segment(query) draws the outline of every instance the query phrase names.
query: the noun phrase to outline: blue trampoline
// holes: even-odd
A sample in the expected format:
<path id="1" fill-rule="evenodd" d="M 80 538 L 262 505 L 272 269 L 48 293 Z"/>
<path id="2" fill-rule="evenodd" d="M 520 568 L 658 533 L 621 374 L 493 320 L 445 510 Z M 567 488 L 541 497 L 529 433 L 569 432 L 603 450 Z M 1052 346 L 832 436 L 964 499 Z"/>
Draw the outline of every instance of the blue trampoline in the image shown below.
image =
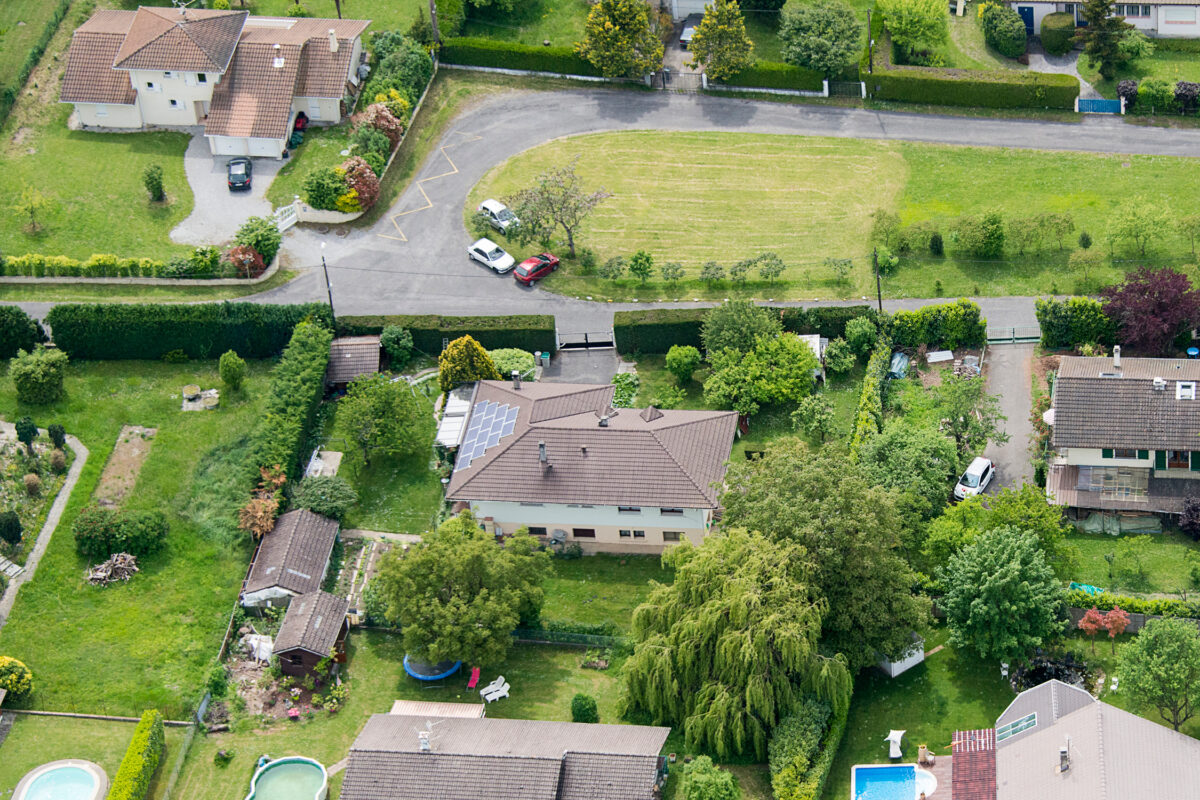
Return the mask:
<path id="1" fill-rule="evenodd" d="M 431 665 L 413 660 L 406 654 L 403 661 L 404 668 L 407 674 L 418 680 L 425 681 L 435 681 L 444 679 L 456 673 L 461 668 L 461 661 L 445 661 Z"/>

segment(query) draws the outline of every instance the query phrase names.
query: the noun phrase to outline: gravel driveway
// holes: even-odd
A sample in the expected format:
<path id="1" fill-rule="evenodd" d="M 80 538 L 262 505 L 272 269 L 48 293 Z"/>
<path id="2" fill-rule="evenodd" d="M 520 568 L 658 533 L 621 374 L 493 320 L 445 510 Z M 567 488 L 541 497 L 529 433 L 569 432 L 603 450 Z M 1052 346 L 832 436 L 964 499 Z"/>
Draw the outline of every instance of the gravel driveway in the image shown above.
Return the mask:
<path id="1" fill-rule="evenodd" d="M 1002 412 L 1008 418 L 1003 427 L 1010 437 L 1008 443 L 1001 445 L 991 444 L 983 454 L 995 462 L 997 469 L 997 479 L 992 486 L 996 488 L 1017 488 L 1033 479 L 1033 473 L 1029 450 L 1033 429 L 1030 419 L 1032 409 L 1031 386 L 1031 370 L 1036 344 L 1031 343 L 994 345 L 988 347 L 986 380 L 988 392 L 998 396 Z"/>

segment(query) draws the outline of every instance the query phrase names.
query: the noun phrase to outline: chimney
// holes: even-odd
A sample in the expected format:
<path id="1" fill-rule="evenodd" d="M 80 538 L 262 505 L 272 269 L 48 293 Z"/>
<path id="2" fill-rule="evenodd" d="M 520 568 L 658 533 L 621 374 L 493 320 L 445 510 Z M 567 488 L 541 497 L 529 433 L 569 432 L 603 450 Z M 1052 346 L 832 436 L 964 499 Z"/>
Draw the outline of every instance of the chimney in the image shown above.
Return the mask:
<path id="1" fill-rule="evenodd" d="M 1153 377 L 1153 389 L 1157 391 L 1164 391 L 1166 386 L 1166 381 L 1161 377 Z"/>
<path id="2" fill-rule="evenodd" d="M 539 458 L 539 462 L 545 465 L 548 463 L 546 445 L 544 441 L 538 441 Z"/>
<path id="3" fill-rule="evenodd" d="M 273 57 L 273 67 L 277 69 L 284 67 L 285 60 L 281 54 L 281 48 L 280 44 L 276 43 L 273 46 L 274 59 Z"/>
<path id="4" fill-rule="evenodd" d="M 1119 345 L 1114 345 L 1113 352 L 1113 365 L 1114 369 L 1121 370 L 1121 349 Z"/>
<path id="5" fill-rule="evenodd" d="M 328 31 L 330 53 L 338 53 L 339 43 L 336 34 L 335 28 L 330 28 Z"/>
<path id="6" fill-rule="evenodd" d="M 1059 772 L 1062 773 L 1068 771 L 1071 765 L 1071 762 L 1068 745 L 1065 745 L 1059 748 Z"/>
<path id="7" fill-rule="evenodd" d="M 607 413 L 600 418 L 598 423 L 599 427 L 608 427 L 609 418 Z"/>
<path id="8" fill-rule="evenodd" d="M 430 735 L 430 731 L 418 731 L 419 747 L 420 751 L 425 752 L 431 751 Z"/>
<path id="9" fill-rule="evenodd" d="M 512 388 L 519 391 L 521 388 L 521 380 L 519 370 L 515 369 L 511 371 Z"/>

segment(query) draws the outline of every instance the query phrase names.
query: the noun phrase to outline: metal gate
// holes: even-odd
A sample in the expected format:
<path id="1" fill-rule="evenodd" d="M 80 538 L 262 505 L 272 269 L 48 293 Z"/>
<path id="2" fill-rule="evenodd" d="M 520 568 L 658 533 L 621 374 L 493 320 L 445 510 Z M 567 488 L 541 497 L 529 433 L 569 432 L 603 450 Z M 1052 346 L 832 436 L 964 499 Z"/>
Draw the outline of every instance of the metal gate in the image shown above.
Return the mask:
<path id="1" fill-rule="evenodd" d="M 998 327 L 988 327 L 986 332 L 987 342 L 991 344 L 1022 343 L 1041 341 L 1041 331 L 1039 325 L 1032 326 Z"/>
<path id="2" fill-rule="evenodd" d="M 1086 99 L 1080 98 L 1078 101 L 1078 111 L 1081 113 L 1096 113 L 1117 114 L 1121 114 L 1121 105 L 1120 100 L 1092 99 Z"/>
<path id="3" fill-rule="evenodd" d="M 697 93 L 703 86 L 703 79 L 701 73 L 676 72 L 665 68 L 658 73 L 654 85 L 659 89 L 681 93 Z"/>
<path id="4" fill-rule="evenodd" d="M 856 81 L 829 81 L 828 85 L 829 91 L 829 96 L 844 96 L 848 97 L 861 98 L 865 97 L 865 83 Z"/>
<path id="5" fill-rule="evenodd" d="M 595 332 L 558 333 L 558 349 L 563 350 L 600 349 L 611 349 L 615 347 L 615 340 L 612 330 Z"/>

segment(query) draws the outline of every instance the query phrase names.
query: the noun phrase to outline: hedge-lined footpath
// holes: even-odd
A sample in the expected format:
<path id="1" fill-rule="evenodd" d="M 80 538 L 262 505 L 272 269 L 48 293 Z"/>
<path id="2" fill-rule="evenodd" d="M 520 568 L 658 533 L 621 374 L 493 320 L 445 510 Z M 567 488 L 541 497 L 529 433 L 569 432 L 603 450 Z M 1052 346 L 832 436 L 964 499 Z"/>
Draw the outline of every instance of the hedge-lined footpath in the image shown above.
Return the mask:
<path id="1" fill-rule="evenodd" d="M 614 333 L 618 353 L 664 354 L 674 345 L 689 345 L 703 350 L 700 332 L 704 318 L 710 309 L 706 308 L 654 309 L 616 312 L 614 316 Z M 832 339 L 844 336 L 846 324 L 853 318 L 864 316 L 874 319 L 876 314 L 869 305 L 825 306 L 811 308 L 763 306 L 778 312 L 785 331 L 801 334 L 817 334 Z"/>
<path id="2" fill-rule="evenodd" d="M 883 419 L 883 395 L 886 374 L 890 366 L 892 349 L 890 341 L 885 337 L 880 337 L 868 361 L 855 417 L 855 422 L 850 444 L 851 455 L 855 457 L 864 443 L 881 431 Z"/>
<path id="3" fill-rule="evenodd" d="M 224 302 L 204 304 L 63 304 L 52 307 L 45 320 L 52 331 L 55 344 L 73 359 L 102 360 L 127 359 L 156 359 L 177 350 L 194 359 L 216 358 L 228 350 L 234 350 L 244 358 L 271 358 L 283 350 L 298 322 L 310 317 L 331 330 L 333 322 L 326 304 L 278 305 Z"/>
<path id="4" fill-rule="evenodd" d="M 0 95 L 0 126 L 5 122 L 13 107 L 20 92 L 36 67 L 70 7 L 72 0 L 58 0 L 50 17 L 46 22 L 38 39 L 30 48 L 24 61 L 9 85 L 5 86 Z"/>
<path id="5" fill-rule="evenodd" d="M 534 46 L 481 38 L 462 37 L 446 39 L 443 43 L 440 52 L 440 61 L 448 65 L 477 66 L 547 72 L 562 74 L 599 77 L 600 73 L 591 63 L 577 54 L 572 47 L 554 47 Z"/>
<path id="6" fill-rule="evenodd" d="M 1083 344 L 1097 344 L 1112 345 L 1115 340 L 1115 324 L 1104 314 L 1102 304 L 1097 300 L 1086 297 L 1072 297 L 1062 301 L 1052 298 L 1038 298 L 1035 302 L 1036 317 L 1042 333 L 1041 344 L 1048 348 L 1074 347 Z"/>
<path id="7" fill-rule="evenodd" d="M 157 769 L 165 747 L 165 733 L 162 715 L 156 710 L 147 710 L 143 715 L 135 730 L 129 746 L 114 778 L 107 796 L 108 800 L 142 800 L 147 796 L 151 781 Z"/>
<path id="8" fill-rule="evenodd" d="M 250 434 L 248 452 L 248 471 L 254 480 L 259 479 L 260 469 L 280 466 L 290 478 L 297 478 L 306 443 L 315 423 L 318 408 L 324 395 L 324 377 L 329 359 L 332 334 L 324 325 L 302 320 L 295 328 L 277 366 L 272 371 L 263 414 Z"/>
<path id="9" fill-rule="evenodd" d="M 414 348 L 429 354 L 439 354 L 442 350 L 443 339 L 453 340 L 469 334 L 486 349 L 515 348 L 530 351 L 554 352 L 557 348 L 555 321 L 552 315 L 519 315 L 488 317 L 464 317 L 429 315 L 366 315 L 338 317 L 338 336 L 374 335 L 381 333 L 385 326 L 392 325 L 404 328 L 412 334 Z"/>
<path id="10" fill-rule="evenodd" d="M 922 307 L 915 311 L 898 311 L 890 317 L 889 330 L 894 343 L 897 347 L 915 349 L 923 345 L 952 350 L 961 347 L 980 347 L 986 338 L 986 322 L 981 316 L 981 310 L 978 303 L 961 297 L 956 302 Z"/>
<path id="11" fill-rule="evenodd" d="M 882 13 L 873 18 L 872 26 L 876 39 L 874 51 L 874 72 L 868 72 L 868 61 L 865 52 L 860 65 L 860 79 L 866 82 L 868 95 L 874 99 L 925 104 L 990 108 L 1044 108 L 1073 110 L 1080 88 L 1078 79 L 1069 75 L 1010 70 L 983 71 L 894 65 L 891 61 L 892 43 L 886 31 L 875 32 L 882 27 Z"/>
<path id="12" fill-rule="evenodd" d="M 817 71 L 783 63 L 762 61 L 755 61 L 752 65 L 736 75 L 719 82 L 724 85 L 741 87 L 809 91 L 821 91 L 823 87 L 823 74 Z"/>

